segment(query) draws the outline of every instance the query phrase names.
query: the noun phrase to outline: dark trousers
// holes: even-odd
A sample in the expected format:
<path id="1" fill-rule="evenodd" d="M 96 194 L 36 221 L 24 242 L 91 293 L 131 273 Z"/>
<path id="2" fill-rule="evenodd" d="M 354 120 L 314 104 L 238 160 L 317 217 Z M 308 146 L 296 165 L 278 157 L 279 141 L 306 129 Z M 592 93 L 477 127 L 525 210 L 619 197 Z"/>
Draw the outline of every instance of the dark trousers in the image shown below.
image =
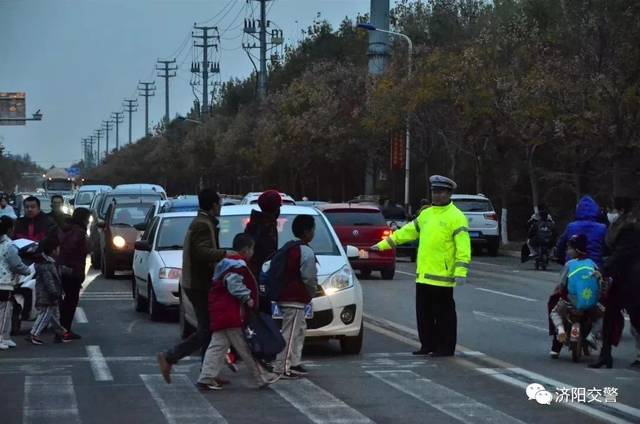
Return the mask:
<path id="1" fill-rule="evenodd" d="M 208 299 L 208 292 L 205 290 L 194 290 L 185 288 L 184 292 L 190 302 L 193 306 L 197 321 L 197 331 L 191 335 L 165 353 L 167 361 L 171 364 L 175 364 L 181 359 L 192 354 L 199 349 L 203 359 L 210 342 L 211 336 L 209 328 Z"/>
<path id="2" fill-rule="evenodd" d="M 63 277 L 62 282 L 64 294 L 64 298 L 59 307 L 60 311 L 60 321 L 62 325 L 67 331 L 71 331 L 72 324 L 76 309 L 78 305 L 80 292 L 84 278 L 84 276 L 74 275 L 67 277 Z"/>
<path id="3" fill-rule="evenodd" d="M 616 329 L 616 316 L 621 313 L 622 307 L 612 302 L 612 304 L 606 306 L 603 320 L 602 335 L 602 347 L 600 353 L 600 358 L 606 360 L 611 358 L 612 340 L 615 336 L 614 334 L 617 330 L 621 332 L 621 329 Z M 627 307 L 626 310 L 630 318 L 630 323 L 636 331 L 640 330 L 640 306 L 633 307 Z M 624 321 L 622 321 L 622 325 L 624 325 Z"/>
<path id="4" fill-rule="evenodd" d="M 419 337 L 422 346 L 421 350 L 441 355 L 453 355 L 455 351 L 457 335 L 457 317 L 455 307 L 455 302 L 453 296 L 453 288 L 435 286 L 427 284 L 416 283 L 416 314 Z"/>

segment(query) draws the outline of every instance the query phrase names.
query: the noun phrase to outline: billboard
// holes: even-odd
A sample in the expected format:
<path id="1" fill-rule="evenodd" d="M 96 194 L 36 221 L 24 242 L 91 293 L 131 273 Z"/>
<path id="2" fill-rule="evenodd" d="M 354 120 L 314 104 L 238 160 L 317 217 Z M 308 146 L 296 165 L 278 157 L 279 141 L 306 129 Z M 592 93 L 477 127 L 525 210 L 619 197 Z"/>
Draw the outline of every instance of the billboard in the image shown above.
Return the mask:
<path id="1" fill-rule="evenodd" d="M 25 120 L 26 100 L 26 94 L 23 92 L 0 92 L 0 126 L 19 125 L 25 125 Z"/>

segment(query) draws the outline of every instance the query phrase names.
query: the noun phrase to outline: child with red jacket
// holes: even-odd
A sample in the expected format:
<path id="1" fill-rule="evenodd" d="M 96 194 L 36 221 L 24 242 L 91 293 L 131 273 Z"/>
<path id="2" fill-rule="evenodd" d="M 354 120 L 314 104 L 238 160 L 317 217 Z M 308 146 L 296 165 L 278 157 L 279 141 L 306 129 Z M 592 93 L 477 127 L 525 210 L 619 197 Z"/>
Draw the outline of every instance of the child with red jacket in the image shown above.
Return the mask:
<path id="1" fill-rule="evenodd" d="M 247 265 L 253 254 L 254 248 L 254 242 L 250 235 L 242 233 L 235 236 L 233 243 L 233 249 L 236 253 L 227 255 L 216 267 L 211 288 L 209 292 L 208 308 L 210 321 L 211 341 L 207 349 L 198 381 L 195 385 L 202 390 L 219 390 L 223 387 L 217 380 L 218 375 L 223 367 L 227 351 L 232 346 L 253 374 L 259 388 L 263 388 L 277 380 L 276 376 L 265 371 L 253 357 L 244 336 L 243 330 L 247 315 L 250 311 L 258 312 L 258 290 L 256 280 Z"/>

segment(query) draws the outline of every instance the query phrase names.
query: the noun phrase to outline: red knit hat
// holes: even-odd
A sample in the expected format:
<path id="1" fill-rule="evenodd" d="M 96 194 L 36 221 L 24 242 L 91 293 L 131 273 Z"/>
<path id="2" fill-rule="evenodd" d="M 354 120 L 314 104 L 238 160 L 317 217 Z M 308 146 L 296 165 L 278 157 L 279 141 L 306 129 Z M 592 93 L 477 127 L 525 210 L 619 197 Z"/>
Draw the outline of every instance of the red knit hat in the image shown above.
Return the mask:
<path id="1" fill-rule="evenodd" d="M 264 192 L 259 196 L 258 200 L 258 204 L 263 212 L 275 212 L 279 210 L 282 205 L 282 200 L 281 196 L 279 192 L 275 190 L 269 190 Z"/>

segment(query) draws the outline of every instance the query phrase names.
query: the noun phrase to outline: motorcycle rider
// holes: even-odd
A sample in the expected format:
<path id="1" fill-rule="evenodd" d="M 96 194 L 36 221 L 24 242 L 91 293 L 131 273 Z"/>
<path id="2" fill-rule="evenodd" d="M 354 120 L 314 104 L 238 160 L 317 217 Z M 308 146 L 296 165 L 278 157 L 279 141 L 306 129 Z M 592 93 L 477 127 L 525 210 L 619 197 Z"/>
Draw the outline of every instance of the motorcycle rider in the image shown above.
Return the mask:
<path id="1" fill-rule="evenodd" d="M 538 256 L 538 247 L 549 248 L 553 245 L 553 241 L 556 235 L 555 230 L 555 222 L 547 210 L 546 206 L 541 203 L 538 207 L 538 212 L 533 214 L 528 221 L 528 237 L 527 242 L 530 252 L 529 259 Z"/>

